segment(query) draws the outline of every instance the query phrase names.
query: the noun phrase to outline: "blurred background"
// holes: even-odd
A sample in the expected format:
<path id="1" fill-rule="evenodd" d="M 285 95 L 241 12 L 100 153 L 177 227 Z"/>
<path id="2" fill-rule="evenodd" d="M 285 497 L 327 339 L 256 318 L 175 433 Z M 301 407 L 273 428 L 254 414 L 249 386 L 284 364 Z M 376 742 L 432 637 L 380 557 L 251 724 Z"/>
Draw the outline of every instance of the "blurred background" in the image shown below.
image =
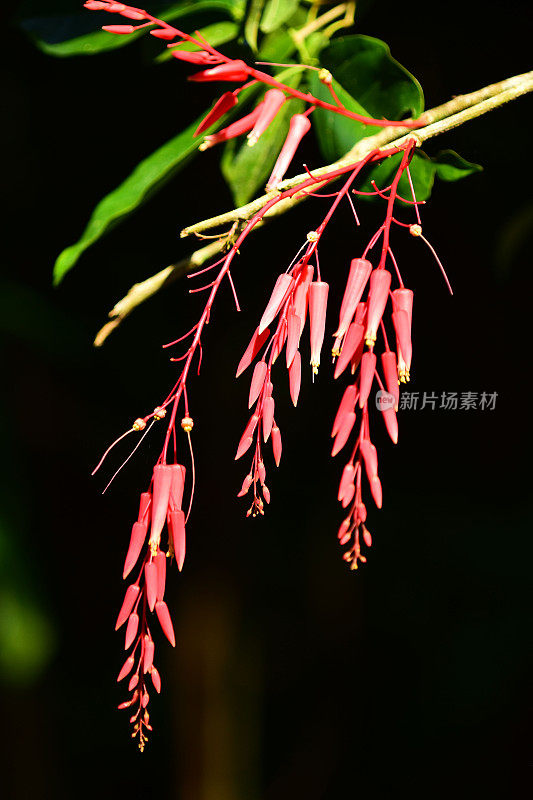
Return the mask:
<path id="1" fill-rule="evenodd" d="M 118 450 L 97 479 L 89 474 L 107 444 L 135 418 L 164 398 L 175 374 L 160 346 L 190 328 L 202 303 L 178 282 L 136 311 L 99 351 L 91 344 L 109 309 L 135 283 L 189 253 L 191 244 L 178 238 L 180 228 L 232 205 L 213 150 L 198 158 L 148 204 L 89 251 L 57 290 L 51 286 L 52 263 L 63 247 L 77 239 L 94 205 L 146 155 L 202 112 L 214 90 L 191 91 L 178 64 L 148 64 L 139 45 L 93 58 L 54 59 L 38 51 L 15 24 L 20 4 L 13 2 L 5 15 L 0 74 L 2 168 L 4 197 L 1 288 L 3 477 L 0 486 L 0 678 L 5 798 L 153 797 L 192 800 L 330 800 L 362 792 L 373 798 L 419 787 L 431 798 L 474 790 L 477 796 L 521 796 L 522 770 L 530 766 L 531 648 L 530 362 L 531 234 L 530 98 L 525 98 L 427 144 L 428 154 L 449 146 L 485 170 L 457 184 L 438 184 L 424 212 L 424 230 L 444 261 L 456 294 L 451 298 L 431 257 L 415 239 L 396 237 L 406 282 L 416 290 L 412 391 L 498 392 L 495 411 L 405 411 L 396 448 L 378 431 L 384 510 L 370 509 L 368 526 L 375 538 L 367 566 L 352 574 L 343 563 L 335 534 L 343 515 L 335 499 L 342 462 L 329 458 L 331 421 L 342 390 L 323 368 L 314 386 L 306 374 L 297 412 L 292 407 L 281 368 L 278 393 L 284 450 L 280 471 L 268 466 L 272 503 L 264 519 L 245 520 L 246 503 L 236 498 L 246 466 L 232 458 L 245 421 L 248 383 L 232 377 L 276 277 L 305 233 L 320 221 L 323 206 L 309 202 L 249 239 L 234 272 L 243 312 L 235 313 L 229 291 L 222 291 L 206 336 L 202 376 L 190 386 L 198 483 L 184 570 L 167 583 L 178 643 L 174 652 L 160 636 L 156 653 L 164 693 L 150 702 L 154 733 L 142 757 L 130 739 L 126 715 L 115 709 L 124 696 L 114 680 L 123 660 L 122 637 L 112 630 L 123 593 L 121 571 L 131 523 L 160 447 L 159 433 L 150 439 L 102 498 L 101 490 L 127 450 Z M 387 40 L 394 56 L 421 80 L 428 107 L 531 68 L 527 3 L 467 0 L 458 8 L 369 2 L 362 10 L 357 31 Z M 322 269 L 338 302 L 347 263 L 380 222 L 380 206 L 362 207 L 363 234 L 356 233 L 348 213 L 339 213 L 321 250 Z M 311 167 L 321 161 L 312 140 L 302 155 Z"/>

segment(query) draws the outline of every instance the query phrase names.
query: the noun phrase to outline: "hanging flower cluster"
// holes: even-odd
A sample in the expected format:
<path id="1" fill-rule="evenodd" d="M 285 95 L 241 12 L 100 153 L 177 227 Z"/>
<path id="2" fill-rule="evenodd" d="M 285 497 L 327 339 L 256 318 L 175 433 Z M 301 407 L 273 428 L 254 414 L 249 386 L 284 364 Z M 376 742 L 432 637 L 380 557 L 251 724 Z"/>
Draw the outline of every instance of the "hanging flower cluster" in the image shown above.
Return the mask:
<path id="1" fill-rule="evenodd" d="M 363 472 L 369 493 L 378 509 L 382 504 L 382 487 L 378 472 L 378 455 L 371 437 L 370 398 L 378 385 L 377 408 L 392 442 L 397 443 L 399 386 L 409 379 L 412 355 L 411 336 L 413 292 L 405 287 L 389 241 L 392 228 L 396 226 L 423 240 L 419 208 L 408 167 L 418 143 L 415 133 L 405 136 L 394 146 L 375 149 L 356 162 L 338 165 L 315 176 L 311 173 L 295 187 L 283 189 L 283 179 L 301 141 L 311 126 L 310 115 L 317 106 L 371 125 L 416 128 L 420 122 L 380 120 L 361 116 L 347 110 L 339 101 L 331 85 L 331 74 L 322 69 L 318 77 L 331 90 L 332 104 L 287 86 L 240 60 L 231 60 L 210 46 L 197 32 L 193 37 L 137 8 L 119 3 L 88 1 L 85 8 L 115 13 L 138 24 L 105 25 L 103 29 L 121 36 L 145 28 L 155 37 L 167 42 L 175 59 L 205 67 L 188 78 L 193 82 L 223 81 L 240 84 L 236 90 L 224 92 L 194 133 L 200 137 L 238 104 L 240 91 L 255 82 L 267 87 L 255 109 L 218 131 L 204 136 L 200 150 L 245 134 L 251 147 L 260 139 L 285 103 L 296 97 L 305 102 L 307 110 L 292 116 L 286 138 L 266 187 L 271 192 L 262 208 L 232 236 L 226 253 L 217 261 L 193 274 L 215 274 L 214 279 L 190 292 L 208 292 L 205 307 L 197 323 L 184 335 L 164 347 L 173 347 L 185 341 L 185 353 L 170 360 L 181 364 L 179 375 L 168 396 L 150 413 L 138 419 L 118 441 L 133 431 L 143 432 L 137 448 L 156 422 L 164 420 L 166 433 L 149 492 L 142 493 L 138 520 L 134 523 L 124 569 L 126 579 L 141 559 L 136 580 L 128 587 L 116 626 L 126 625 L 125 647 L 132 650 L 119 674 L 119 681 L 129 676 L 130 698 L 118 707 L 134 709 L 131 721 L 142 750 L 149 730 L 147 674 L 155 691 L 160 692 L 161 680 L 153 662 L 154 643 L 149 625 L 154 613 L 167 639 L 175 645 L 173 626 L 164 597 L 167 560 L 181 570 L 185 554 L 185 528 L 194 495 L 194 461 L 190 434 L 193 427 L 187 396 L 187 383 L 194 360 L 199 373 L 202 356 L 202 336 L 222 281 L 228 279 L 238 311 L 239 305 L 230 269 L 249 233 L 279 203 L 299 195 L 333 199 L 320 225 L 308 232 L 292 263 L 277 277 L 264 312 L 237 368 L 237 377 L 252 366 L 248 406 L 252 412 L 237 447 L 236 460 L 252 452 L 251 465 L 238 496 L 254 494 L 247 515 L 262 515 L 271 495 L 266 482 L 266 445 L 270 442 L 275 463 L 278 467 L 282 453 L 281 431 L 275 417 L 273 366 L 279 357 L 288 370 L 290 397 L 296 407 L 307 349 L 304 333 L 309 320 L 309 361 L 313 377 L 319 369 L 327 328 L 328 283 L 323 280 L 317 251 L 325 230 L 341 202 L 348 202 L 359 226 L 354 200 L 362 193 L 353 186 L 362 171 L 400 153 L 401 160 L 390 186 L 378 187 L 374 182 L 371 194 L 386 201 L 385 220 L 350 264 L 331 351 L 336 379 L 347 372 L 352 376 L 344 392 L 333 425 L 333 457 L 352 444 L 340 481 L 338 499 L 347 514 L 337 535 L 345 551 L 343 558 L 354 568 L 366 560 L 360 545 L 370 547 L 372 540 L 366 524 Z M 181 509 L 186 481 L 186 468 L 177 462 L 179 427 L 186 434 L 191 460 L 188 514 Z M 414 209 L 415 219 L 408 223 L 397 218 L 397 204 Z M 399 180 L 406 175 L 412 197 L 398 196 Z M 344 185 L 328 194 L 317 191 L 344 177 Z M 197 45 L 196 52 L 179 48 L 185 43 Z M 161 539 L 166 524 L 165 546 Z"/>

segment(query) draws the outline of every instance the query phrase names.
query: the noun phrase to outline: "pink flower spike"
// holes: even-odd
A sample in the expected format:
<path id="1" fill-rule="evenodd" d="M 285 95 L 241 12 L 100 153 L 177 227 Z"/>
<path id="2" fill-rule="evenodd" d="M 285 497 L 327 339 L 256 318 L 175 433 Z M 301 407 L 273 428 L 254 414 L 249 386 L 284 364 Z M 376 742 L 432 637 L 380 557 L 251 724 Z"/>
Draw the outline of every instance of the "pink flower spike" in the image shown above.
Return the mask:
<path id="1" fill-rule="evenodd" d="M 291 399 L 295 407 L 297 406 L 301 383 L 301 356 L 299 351 L 297 351 L 289 368 L 289 387 Z"/>
<path id="2" fill-rule="evenodd" d="M 129 618 L 126 630 L 125 639 L 125 648 L 126 650 L 130 647 L 134 640 L 136 636 L 138 630 L 139 622 L 139 617 L 137 613 L 132 613 Z"/>
<path id="3" fill-rule="evenodd" d="M 281 434 L 278 426 L 274 423 L 272 430 L 272 443 L 273 453 L 276 465 L 278 468 L 280 463 L 282 451 L 282 443 Z"/>
<path id="4" fill-rule="evenodd" d="M 355 484 L 349 484 L 345 489 L 342 497 L 341 498 L 341 504 L 343 508 L 346 508 L 352 501 L 355 494 Z"/>
<path id="5" fill-rule="evenodd" d="M 162 464 L 158 464 L 154 467 L 153 474 L 153 489 L 152 516 L 150 540 L 150 544 L 154 549 L 158 546 L 168 510 L 173 470 L 171 465 Z"/>
<path id="6" fill-rule="evenodd" d="M 156 603 L 155 610 L 162 629 L 165 635 L 173 647 L 175 646 L 175 636 L 173 627 L 167 605 L 163 600 Z"/>
<path id="7" fill-rule="evenodd" d="M 267 191 L 273 190 L 281 183 L 290 164 L 302 139 L 311 128 L 311 123 L 308 117 L 302 114 L 294 114 L 290 121 L 289 130 L 286 138 L 266 187 Z"/>
<path id="8" fill-rule="evenodd" d="M 246 133 L 251 130 L 260 112 L 261 104 L 259 104 L 251 113 L 235 121 L 225 128 L 205 137 L 199 148 L 200 151 L 204 151 L 221 142 L 226 141 Z"/>
<path id="9" fill-rule="evenodd" d="M 361 361 L 360 376 L 360 391 L 359 404 L 360 408 L 363 408 L 367 402 L 371 390 L 376 368 L 376 356 L 373 352 L 367 351 L 362 355 Z"/>
<path id="10" fill-rule="evenodd" d="M 205 51 L 190 51 L 177 49 L 173 49 L 170 54 L 178 60 L 197 65 L 204 65 L 212 63 L 213 59 L 211 55 Z"/>
<path id="11" fill-rule="evenodd" d="M 346 388 L 340 403 L 334 422 L 331 435 L 333 438 L 337 434 L 344 418 L 347 413 L 351 411 L 354 411 L 355 407 L 357 393 L 357 389 L 355 385 L 351 385 Z"/>
<path id="12" fill-rule="evenodd" d="M 385 384 L 388 392 L 394 397 L 395 405 L 395 409 L 398 410 L 399 398 L 399 389 L 396 356 L 393 351 L 386 351 L 381 354 L 381 359 L 385 380 Z"/>
<path id="13" fill-rule="evenodd" d="M 339 326 L 334 336 L 338 338 L 342 337 L 348 329 L 365 288 L 372 269 L 371 263 L 365 259 L 358 258 L 351 261 L 350 269 L 348 279 L 341 306 L 339 321 Z"/>
<path id="14" fill-rule="evenodd" d="M 121 669 L 117 678 L 117 682 L 121 681 L 125 677 L 130 673 L 133 668 L 134 664 L 134 660 L 133 656 L 129 656 L 124 663 Z"/>
<path id="15" fill-rule="evenodd" d="M 244 479 L 241 489 L 237 496 L 240 497 L 245 496 L 248 492 L 253 481 L 253 477 L 251 474 L 247 474 Z"/>
<path id="16" fill-rule="evenodd" d="M 164 596 L 166 577 L 166 557 L 165 553 L 159 550 L 154 558 L 154 562 L 156 566 L 157 584 L 157 593 L 156 597 L 157 601 L 162 600 Z"/>
<path id="17" fill-rule="evenodd" d="M 275 285 L 268 303 L 261 319 L 258 331 L 260 334 L 266 329 L 275 318 L 294 283 L 294 279 L 288 274 L 284 273 L 277 278 Z"/>
<path id="18" fill-rule="evenodd" d="M 301 322 L 300 335 L 301 336 L 305 324 L 308 305 L 308 300 L 309 288 L 313 278 L 314 270 L 313 266 L 308 265 L 298 279 L 297 285 L 294 294 L 294 313 L 299 317 Z"/>
<path id="19" fill-rule="evenodd" d="M 119 12 L 123 17 L 138 21 L 141 20 L 146 19 L 146 15 L 142 12 L 134 9 L 125 8 Z"/>
<path id="20" fill-rule="evenodd" d="M 149 609 L 153 612 L 157 599 L 158 582 L 157 579 L 157 569 L 154 561 L 150 561 L 145 564 L 145 568 L 146 596 Z"/>
<path id="21" fill-rule="evenodd" d="M 320 281 L 310 283 L 309 295 L 310 332 L 311 350 L 311 363 L 313 374 L 317 374 L 320 361 L 320 354 L 324 338 L 327 306 L 327 300 L 329 289 L 329 284 Z"/>
<path id="22" fill-rule="evenodd" d="M 143 672 L 146 674 L 151 669 L 153 662 L 154 650 L 155 648 L 153 640 L 146 635 L 145 634 L 144 641 L 143 668 Z"/>
<path id="23" fill-rule="evenodd" d="M 253 442 L 253 438 L 250 436 L 244 436 L 244 434 L 239 442 L 235 458 L 236 461 L 243 456 L 251 446 Z"/>
<path id="24" fill-rule="evenodd" d="M 286 362 L 287 368 L 289 368 L 298 349 L 301 332 L 301 319 L 293 312 L 289 312 L 288 317 L 288 328 L 286 350 Z"/>
<path id="25" fill-rule="evenodd" d="M 344 468 L 341 478 L 338 494 L 338 500 L 341 501 L 341 499 L 347 486 L 348 486 L 354 482 L 355 470 L 354 464 L 348 463 Z"/>
<path id="26" fill-rule="evenodd" d="M 268 369 L 267 365 L 265 361 L 259 361 L 255 366 L 251 381 L 248 404 L 248 408 L 251 408 L 254 403 L 257 399 L 263 387 L 267 375 Z"/>
<path id="27" fill-rule="evenodd" d="M 136 584 L 132 584 L 127 588 L 122 606 L 119 612 L 114 630 L 118 630 L 127 620 L 140 593 L 140 587 Z"/>
<path id="28" fill-rule="evenodd" d="M 147 524 L 136 522 L 132 527 L 131 537 L 123 569 L 123 580 L 127 577 L 137 562 L 144 544 L 147 532 Z"/>
<path id="29" fill-rule="evenodd" d="M 112 33 L 122 35 L 129 34 L 133 33 L 136 29 L 133 25 L 106 25 L 102 26 L 102 30 Z"/>
<path id="30" fill-rule="evenodd" d="M 286 100 L 285 94 L 279 89 L 274 88 L 266 91 L 262 104 L 262 108 L 257 120 L 252 130 L 248 135 L 248 145 L 253 146 L 271 123 Z"/>
<path id="31" fill-rule="evenodd" d="M 150 34 L 156 38 L 164 40 L 169 41 L 176 37 L 178 33 L 177 29 L 171 28 L 160 28 L 158 29 L 154 29 L 150 31 Z"/>
<path id="32" fill-rule="evenodd" d="M 265 443 L 268 439 L 272 429 L 273 423 L 275 402 L 272 397 L 267 397 L 264 401 L 263 406 L 262 417 L 263 437 Z"/>
<path id="33" fill-rule="evenodd" d="M 386 428 L 389 435 L 394 444 L 397 444 L 398 438 L 398 425 L 396 413 L 395 409 L 391 407 L 386 408 L 381 408 Z"/>
<path id="34" fill-rule="evenodd" d="M 384 269 L 375 269 L 370 276 L 370 285 L 368 301 L 367 318 L 367 327 L 365 335 L 365 341 L 367 346 L 371 346 L 376 342 L 377 332 L 386 305 L 389 293 L 391 280 L 391 273 Z"/>
<path id="35" fill-rule="evenodd" d="M 360 446 L 360 450 L 363 457 L 366 472 L 369 482 L 377 475 L 378 469 L 377 451 L 374 445 L 367 439 L 362 439 Z"/>
<path id="36" fill-rule="evenodd" d="M 370 487 L 372 496 L 375 502 L 378 509 L 381 509 L 382 505 L 382 488 L 380 480 L 377 475 L 372 478 L 370 483 Z"/>
<path id="37" fill-rule="evenodd" d="M 161 679 L 158 671 L 155 666 L 151 667 L 150 674 L 153 685 L 158 695 L 161 691 Z"/>
<path id="38" fill-rule="evenodd" d="M 171 473 L 171 481 L 169 499 L 169 510 L 175 511 L 182 509 L 182 504 L 185 480 L 186 472 L 185 466 L 178 464 L 169 465 Z"/>
<path id="39" fill-rule="evenodd" d="M 148 520 L 147 521 L 148 514 L 151 504 L 152 497 L 150 492 L 143 492 L 140 497 L 140 501 L 138 517 L 138 522 L 147 524 Z"/>
<path id="40" fill-rule="evenodd" d="M 224 81 L 238 82 L 242 82 L 246 80 L 249 73 L 247 65 L 241 60 L 233 60 L 203 71 L 194 74 L 188 77 L 188 81 L 197 82 Z"/>
<path id="41" fill-rule="evenodd" d="M 185 516 L 183 511 L 173 511 L 169 513 L 169 523 L 177 566 L 179 571 L 181 571 L 183 566 L 185 556 L 186 548 Z M 158 597 L 158 600 L 163 598 Z"/>
<path id="42" fill-rule="evenodd" d="M 244 372 L 251 363 L 269 336 L 269 329 L 267 328 L 260 333 L 257 328 L 248 346 L 239 363 L 236 374 L 237 379 L 243 371 Z"/>
<path id="43" fill-rule="evenodd" d="M 344 447 L 349 437 L 356 420 L 356 415 L 353 411 L 347 413 L 344 417 L 338 431 L 333 444 L 331 455 L 334 456 Z"/>
<path id="44" fill-rule="evenodd" d="M 350 363 L 353 358 L 360 359 L 364 345 L 364 327 L 357 323 L 352 323 L 348 329 L 340 355 L 335 366 L 334 379 L 338 378 Z"/>
<path id="45" fill-rule="evenodd" d="M 196 137 L 204 132 L 216 122 L 233 107 L 237 104 L 238 100 L 236 96 L 231 92 L 225 92 L 218 100 L 194 132 L 193 136 Z"/>

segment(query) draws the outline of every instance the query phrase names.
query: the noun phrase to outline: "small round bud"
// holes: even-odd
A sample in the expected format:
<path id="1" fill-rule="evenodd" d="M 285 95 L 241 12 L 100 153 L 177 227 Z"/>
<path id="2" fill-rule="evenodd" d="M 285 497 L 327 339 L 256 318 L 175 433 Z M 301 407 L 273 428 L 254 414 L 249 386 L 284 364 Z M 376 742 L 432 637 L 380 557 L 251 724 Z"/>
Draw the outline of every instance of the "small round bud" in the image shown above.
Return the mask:
<path id="1" fill-rule="evenodd" d="M 159 420 L 163 419 L 166 415 L 166 409 L 162 407 L 156 407 L 153 412 L 155 420 Z"/>
<path id="2" fill-rule="evenodd" d="M 318 241 L 319 237 L 318 233 L 315 231 L 311 231 L 307 234 L 307 238 L 306 236 L 308 242 L 313 243 Z"/>
<path id="3" fill-rule="evenodd" d="M 187 416 L 181 420 L 181 426 L 183 430 L 187 433 L 188 433 L 193 429 L 194 423 L 193 419 L 191 417 Z"/>
<path id="4" fill-rule="evenodd" d="M 318 79 L 326 85 L 331 85 L 333 77 L 330 71 L 324 68 L 321 68 L 318 73 Z"/>
<path id="5" fill-rule="evenodd" d="M 132 426 L 133 430 L 137 431 L 141 431 L 145 429 L 146 427 L 146 422 L 145 420 L 141 418 L 137 418 L 134 422 Z"/>
<path id="6" fill-rule="evenodd" d="M 418 237 L 422 235 L 422 227 L 418 224 L 414 224 L 409 227 L 409 231 L 412 236 Z"/>

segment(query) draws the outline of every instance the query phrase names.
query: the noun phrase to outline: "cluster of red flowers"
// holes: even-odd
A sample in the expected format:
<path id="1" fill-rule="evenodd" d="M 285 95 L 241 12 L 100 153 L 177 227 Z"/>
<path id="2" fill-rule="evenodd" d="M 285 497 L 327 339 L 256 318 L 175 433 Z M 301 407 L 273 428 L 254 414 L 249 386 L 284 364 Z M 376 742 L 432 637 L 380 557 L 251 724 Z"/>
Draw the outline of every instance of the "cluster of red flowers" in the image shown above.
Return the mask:
<path id="1" fill-rule="evenodd" d="M 362 494 L 363 466 L 375 504 L 381 508 L 382 493 L 376 448 L 371 440 L 369 403 L 375 379 L 379 387 L 378 407 L 392 441 L 397 442 L 399 383 L 408 380 L 411 361 L 411 327 L 413 292 L 405 288 L 389 242 L 393 223 L 423 239 L 420 216 L 408 166 L 418 143 L 414 135 L 405 136 L 397 145 L 373 150 L 357 162 L 338 165 L 301 181 L 294 187 L 283 189 L 283 177 L 311 124 L 309 118 L 316 106 L 374 125 L 416 128 L 420 122 L 379 120 L 363 117 L 347 110 L 337 99 L 327 70 L 318 75 L 331 92 L 332 104 L 287 86 L 241 61 L 229 59 L 211 47 L 198 33 L 191 37 L 142 10 L 119 3 L 88 1 L 84 7 L 116 13 L 141 24 L 105 25 L 104 30 L 123 35 L 148 27 L 152 36 L 169 42 L 175 59 L 207 67 L 189 78 L 193 82 L 223 81 L 241 84 L 236 90 L 223 93 L 195 132 L 199 137 L 238 104 L 240 91 L 255 82 L 267 87 L 259 104 L 247 115 L 203 139 L 200 150 L 246 133 L 252 146 L 267 129 L 284 103 L 295 97 L 305 101 L 307 111 L 293 115 L 285 142 L 266 187 L 270 192 L 260 210 L 243 227 L 221 259 L 194 274 L 199 275 L 218 268 L 214 281 L 191 291 L 209 291 L 208 298 L 199 320 L 188 333 L 166 346 L 190 340 L 184 355 L 170 360 L 183 363 L 179 377 L 166 399 L 152 412 L 136 420 L 131 429 L 149 434 L 155 420 L 167 419 L 163 449 L 154 470 L 151 491 L 142 494 L 138 521 L 134 524 L 124 570 L 126 578 L 140 558 L 150 527 L 150 534 L 137 580 L 129 587 L 116 626 L 126 625 L 126 649 L 133 647 L 119 675 L 119 681 L 130 674 L 131 698 L 119 707 L 138 706 L 131 719 L 142 750 L 149 728 L 147 674 L 158 693 L 162 682 L 153 663 L 154 645 L 147 618 L 154 611 L 167 638 L 174 646 L 174 632 L 164 597 L 167 558 L 174 559 L 181 570 L 185 553 L 185 515 L 182 508 L 186 469 L 177 462 L 177 412 L 183 404 L 181 427 L 187 435 L 192 459 L 191 432 L 193 425 L 188 406 L 187 379 L 195 356 L 200 370 L 203 333 L 221 282 L 227 277 L 239 307 L 229 267 L 250 232 L 278 202 L 300 195 L 335 198 L 320 225 L 309 233 L 291 265 L 277 278 L 265 311 L 237 368 L 237 377 L 255 362 L 249 393 L 249 408 L 254 408 L 237 448 L 237 460 L 254 446 L 250 471 L 245 475 L 239 497 L 253 489 L 253 500 L 247 515 L 263 514 L 271 495 L 266 484 L 264 446 L 270 439 L 276 466 L 280 463 L 282 449 L 281 432 L 276 422 L 272 366 L 284 350 L 292 402 L 297 405 L 302 373 L 301 340 L 308 315 L 312 374 L 318 370 L 326 329 L 326 315 L 329 286 L 321 277 L 317 248 L 329 222 L 342 200 L 348 201 L 359 226 L 352 197 L 364 194 L 352 187 L 362 169 L 399 153 L 402 160 L 390 185 L 369 193 L 386 200 L 386 217 L 360 256 L 351 261 L 332 349 L 336 379 L 350 367 L 352 382 L 344 392 L 333 427 L 333 456 L 347 445 L 355 425 L 357 405 L 360 416 L 359 431 L 341 477 L 338 498 L 348 513 L 338 533 L 341 546 L 350 545 L 343 558 L 354 568 L 366 558 L 361 553 L 360 532 L 367 547 L 373 541 L 365 525 L 367 513 Z M 416 224 L 403 222 L 394 217 L 397 200 L 415 209 Z M 391 351 L 383 318 L 390 298 L 392 308 L 391 321 L 396 340 L 396 349 Z M 346 175 L 345 185 L 331 194 L 317 194 L 317 186 L 323 187 Z M 403 174 L 407 176 L 413 198 L 399 197 L 398 184 Z M 379 241 L 382 247 L 375 269 L 368 256 Z M 168 531 L 168 550 L 159 545 L 166 520 Z M 383 343 L 379 371 L 375 347 L 379 336 Z M 184 41 L 196 45 L 197 51 L 179 49 Z M 398 279 L 398 287 L 391 291 L 392 273 Z M 171 440 L 173 444 L 173 463 L 168 463 Z M 194 460 L 190 501 L 194 492 Z"/>

